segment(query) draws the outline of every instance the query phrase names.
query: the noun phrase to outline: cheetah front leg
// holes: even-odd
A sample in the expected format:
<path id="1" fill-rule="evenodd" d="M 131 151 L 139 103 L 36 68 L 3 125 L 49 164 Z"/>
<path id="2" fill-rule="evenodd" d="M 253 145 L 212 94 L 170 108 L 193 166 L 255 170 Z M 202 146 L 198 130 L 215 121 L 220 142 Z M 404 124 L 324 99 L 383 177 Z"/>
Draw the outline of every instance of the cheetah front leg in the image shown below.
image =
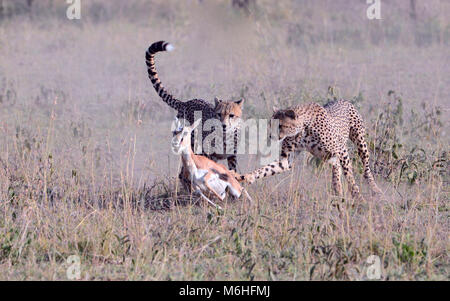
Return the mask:
<path id="1" fill-rule="evenodd" d="M 249 183 L 253 183 L 257 179 L 258 179 L 273 175 L 278 174 L 291 169 L 292 165 L 291 160 L 291 154 L 295 147 L 293 139 L 284 139 L 282 145 L 280 159 L 260 168 L 249 174 L 244 175 L 240 177 L 239 181 L 245 181 Z"/>
<path id="2" fill-rule="evenodd" d="M 263 167 L 258 169 L 252 173 L 241 176 L 240 180 L 244 180 L 249 183 L 252 183 L 257 179 L 263 178 L 272 175 L 278 174 L 291 169 L 292 166 L 287 157 L 277 161 L 275 161 Z"/>
<path id="3" fill-rule="evenodd" d="M 231 170 L 235 172 L 237 172 L 237 159 L 236 155 L 231 155 L 227 157 L 227 162 L 229 170 Z"/>

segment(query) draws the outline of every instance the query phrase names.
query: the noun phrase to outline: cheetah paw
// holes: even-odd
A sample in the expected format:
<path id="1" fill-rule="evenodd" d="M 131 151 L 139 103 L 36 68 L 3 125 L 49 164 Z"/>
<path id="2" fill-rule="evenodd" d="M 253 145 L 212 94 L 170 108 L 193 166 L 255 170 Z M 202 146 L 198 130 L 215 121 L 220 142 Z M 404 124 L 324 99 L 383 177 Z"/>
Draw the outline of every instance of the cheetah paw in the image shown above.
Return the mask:
<path id="1" fill-rule="evenodd" d="M 255 181 L 255 176 L 252 174 L 248 174 L 244 175 L 244 181 L 250 184 L 253 184 Z"/>

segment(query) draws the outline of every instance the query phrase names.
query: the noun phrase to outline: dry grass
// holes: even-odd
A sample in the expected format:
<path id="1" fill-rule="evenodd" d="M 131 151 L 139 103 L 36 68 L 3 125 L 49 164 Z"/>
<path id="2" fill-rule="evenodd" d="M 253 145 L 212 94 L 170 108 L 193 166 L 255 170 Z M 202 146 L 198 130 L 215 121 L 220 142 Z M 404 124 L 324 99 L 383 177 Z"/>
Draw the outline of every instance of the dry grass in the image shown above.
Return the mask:
<path id="1" fill-rule="evenodd" d="M 29 9 L 19 6 L 0 23 L 0 279 L 66 279 L 66 257 L 75 254 L 81 256 L 82 279 L 179 280 L 249 280 L 366 279 L 366 258 L 375 253 L 382 261 L 382 280 L 448 280 L 449 270 L 449 121 L 450 77 L 449 60 L 450 26 L 445 18 L 450 8 L 445 1 L 418 1 L 417 22 L 410 19 L 407 0 L 391 4 L 383 3 L 383 21 L 368 21 L 365 17 L 365 1 L 351 6 L 345 1 L 257 1 L 250 15 L 234 11 L 227 0 L 214 4 L 178 1 L 92 1 L 82 10 L 82 21 L 65 20 L 64 7 L 42 1 Z M 269 117 L 272 105 L 282 106 L 313 101 L 325 103 L 328 85 L 336 86 L 339 95 L 353 100 L 366 120 L 376 179 L 385 193 L 384 199 L 371 199 L 360 174 L 360 160 L 353 161 L 358 181 L 368 199 L 353 209 L 331 195 L 330 168 L 305 153 L 296 160 L 293 172 L 260 181 L 247 188 L 257 204 L 253 206 L 244 201 L 224 204 L 224 212 L 219 212 L 186 196 L 180 196 L 175 179 L 180 160 L 169 151 L 169 125 L 174 113 L 161 102 L 148 82 L 144 61 L 144 53 L 150 42 L 165 39 L 175 44 L 177 51 L 157 57 L 157 66 L 163 82 L 176 95 L 183 98 L 246 97 L 245 118 Z M 259 165 L 256 156 L 240 156 L 240 171 L 249 171 Z"/>

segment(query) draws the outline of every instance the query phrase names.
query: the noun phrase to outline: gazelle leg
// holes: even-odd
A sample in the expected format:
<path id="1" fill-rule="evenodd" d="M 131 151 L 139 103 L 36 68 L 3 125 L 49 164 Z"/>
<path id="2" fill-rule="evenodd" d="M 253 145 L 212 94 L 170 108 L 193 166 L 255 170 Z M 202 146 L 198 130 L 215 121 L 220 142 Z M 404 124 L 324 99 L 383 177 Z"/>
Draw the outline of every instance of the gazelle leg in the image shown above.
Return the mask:
<path id="1" fill-rule="evenodd" d="M 204 178 L 204 183 L 206 187 L 207 187 L 209 191 L 213 193 L 219 200 L 223 200 L 223 197 L 218 194 L 209 184 L 209 181 L 211 177 L 211 175 L 209 172 Z"/>
<path id="2" fill-rule="evenodd" d="M 244 187 L 242 191 L 245 193 L 245 194 L 248 199 L 249 199 L 251 205 L 252 203 L 253 205 L 253 200 L 252 199 L 245 188 Z"/>
<path id="3" fill-rule="evenodd" d="M 190 180 L 189 180 L 187 176 L 187 172 L 185 170 L 183 165 L 181 168 L 181 170 L 178 176 L 179 180 L 182 185 L 182 186 L 186 191 L 189 195 L 190 194 L 192 190 L 191 186 L 192 184 Z"/>
<path id="4" fill-rule="evenodd" d="M 215 207 L 221 210 L 223 210 L 223 208 L 213 202 L 208 198 L 199 190 L 198 191 L 202 198 L 206 200 L 209 203 Z"/>

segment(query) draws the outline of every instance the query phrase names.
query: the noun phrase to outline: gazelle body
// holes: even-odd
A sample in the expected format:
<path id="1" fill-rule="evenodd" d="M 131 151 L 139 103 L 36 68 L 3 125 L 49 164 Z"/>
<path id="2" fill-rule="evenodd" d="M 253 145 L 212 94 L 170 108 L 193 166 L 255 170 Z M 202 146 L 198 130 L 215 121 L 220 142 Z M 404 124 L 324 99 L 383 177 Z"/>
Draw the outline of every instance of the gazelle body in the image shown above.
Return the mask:
<path id="1" fill-rule="evenodd" d="M 214 206 L 221 208 L 210 200 L 205 194 L 210 195 L 214 195 L 220 200 L 224 200 L 228 192 L 233 198 L 239 198 L 244 190 L 247 197 L 251 200 L 248 194 L 236 179 L 234 171 L 230 171 L 223 165 L 213 161 L 204 156 L 194 154 L 191 147 L 191 132 L 197 127 L 201 120 L 197 120 L 192 126 L 182 126 L 176 117 L 176 128 L 173 133 L 172 146 L 174 151 L 181 156 L 184 169 L 184 177 L 189 180 L 194 191 L 200 194 L 202 198 Z"/>

